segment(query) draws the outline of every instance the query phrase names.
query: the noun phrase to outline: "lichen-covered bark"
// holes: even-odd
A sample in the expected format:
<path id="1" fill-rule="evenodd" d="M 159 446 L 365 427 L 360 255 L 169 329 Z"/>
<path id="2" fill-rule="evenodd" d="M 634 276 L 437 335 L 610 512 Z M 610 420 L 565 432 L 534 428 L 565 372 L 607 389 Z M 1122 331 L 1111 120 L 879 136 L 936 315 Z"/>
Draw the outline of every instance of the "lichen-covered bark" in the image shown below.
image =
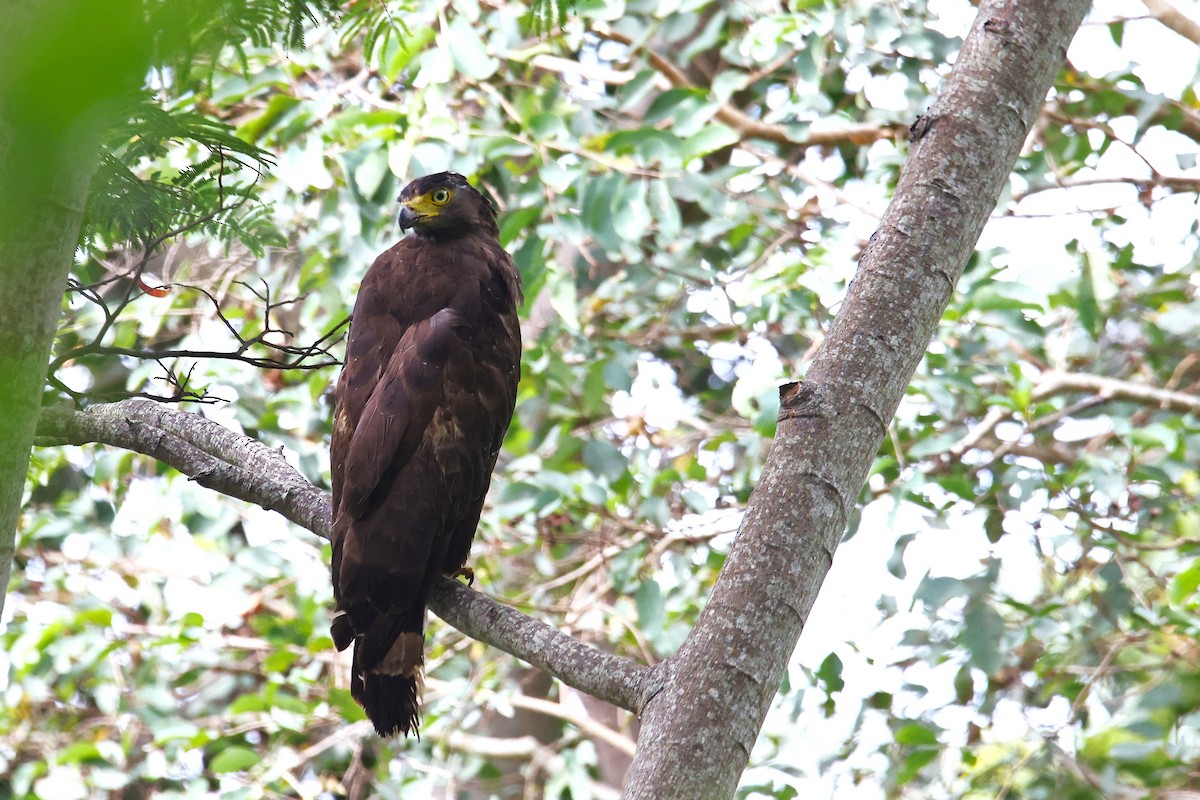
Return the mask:
<path id="1" fill-rule="evenodd" d="M 911 153 L 892 202 L 862 258 L 844 304 L 803 382 L 783 387 L 777 439 L 710 602 L 683 647 L 666 664 L 666 683 L 645 708 L 637 753 L 624 793 L 627 800 L 717 799 L 731 797 L 845 527 L 846 521 L 886 430 L 1013 165 L 1088 3 L 1082 0 L 986 0 L 937 102 L 914 126 Z"/>
<path id="2" fill-rule="evenodd" d="M 81 413 L 65 407 L 47 408 L 37 426 L 38 444 L 79 444 L 102 442 L 151 456 L 181 471 L 202 486 L 283 514 L 286 518 L 328 540 L 331 532 L 331 505 L 328 493 L 313 485 L 293 469 L 281 453 L 248 436 L 241 435 L 203 417 L 144 399 L 131 399 L 116 403 L 96 405 Z"/>
<path id="3" fill-rule="evenodd" d="M 516 656 L 558 678 L 569 685 L 592 696 L 636 713 L 640 710 L 657 685 L 657 669 L 638 665 L 628 659 L 594 648 L 542 622 L 533 619 L 512 608 L 494 602 L 454 581 L 446 580 L 435 586 L 429 608 L 445 621 L 469 636 Z"/>
<path id="4" fill-rule="evenodd" d="M 250 437 L 235 432 L 201 416 L 142 399 L 131 399 L 78 411 L 67 408 L 45 408 L 37 427 L 37 444 L 51 446 L 103 443 L 151 456 L 171 466 L 206 488 L 276 511 L 298 525 L 327 540 L 331 538 L 331 495 L 302 477 L 279 452 Z M 522 659 L 586 693 L 635 712 L 640 710 L 659 684 L 657 668 L 647 668 L 578 641 L 568 635 L 446 578 L 436 586 L 429 608 L 464 633 Z"/>

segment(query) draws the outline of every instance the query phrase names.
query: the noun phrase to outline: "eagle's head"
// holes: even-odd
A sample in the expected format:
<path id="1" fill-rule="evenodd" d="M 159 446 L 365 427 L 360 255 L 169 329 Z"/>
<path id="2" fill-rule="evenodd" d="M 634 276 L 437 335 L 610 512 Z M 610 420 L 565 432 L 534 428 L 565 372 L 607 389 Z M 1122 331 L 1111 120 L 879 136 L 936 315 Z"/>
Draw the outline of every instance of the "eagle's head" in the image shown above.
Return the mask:
<path id="1" fill-rule="evenodd" d="M 439 239 L 455 238 L 473 233 L 489 232 L 495 235 L 498 231 L 495 212 L 487 200 L 459 173 L 443 172 L 418 178 L 407 185 L 397 199 L 401 206 L 398 220 L 401 231 L 411 229 L 418 235 Z"/>

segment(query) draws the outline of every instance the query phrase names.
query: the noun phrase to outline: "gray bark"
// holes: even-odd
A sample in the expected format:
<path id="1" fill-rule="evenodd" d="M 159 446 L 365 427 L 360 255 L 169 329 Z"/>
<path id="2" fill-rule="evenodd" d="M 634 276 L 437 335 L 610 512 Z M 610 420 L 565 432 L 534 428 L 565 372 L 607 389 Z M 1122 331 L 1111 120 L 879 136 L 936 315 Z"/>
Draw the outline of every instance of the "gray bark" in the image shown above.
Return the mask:
<path id="1" fill-rule="evenodd" d="M 93 407 L 81 412 L 59 407 L 44 410 L 38 425 L 36 444 L 47 446 L 105 443 L 151 456 L 181 471 L 202 486 L 274 511 L 324 539 L 330 538 L 332 505 L 329 493 L 313 485 L 291 467 L 280 452 L 196 414 L 172 409 L 150 400 L 132 399 Z M 446 578 L 437 585 L 430 600 L 431 610 L 464 633 L 530 663 L 583 692 L 637 713 L 657 688 L 657 668 L 647 668 L 578 641 L 556 629 Z"/>
<path id="2" fill-rule="evenodd" d="M 281 452 L 193 413 L 181 411 L 151 400 L 133 399 L 92 406 L 82 413 L 65 407 L 45 408 L 38 424 L 36 444 L 80 444 L 100 442 L 148 455 L 174 467 L 202 486 L 282 514 L 292 522 L 328 540 L 331 529 L 331 501 L 328 493 L 313 485 L 291 467 Z"/>
<path id="3" fill-rule="evenodd" d="M 824 344 L 802 382 L 783 387 L 776 441 L 711 599 L 682 648 L 665 663 L 664 685 L 644 709 L 638 749 L 623 796 L 628 800 L 712 799 L 732 797 L 759 731 L 881 441 L 1003 187 L 1087 6 L 1086 0 L 986 0 L 939 98 L 914 126 L 911 153 L 892 202 L 860 262 L 857 275 Z"/>

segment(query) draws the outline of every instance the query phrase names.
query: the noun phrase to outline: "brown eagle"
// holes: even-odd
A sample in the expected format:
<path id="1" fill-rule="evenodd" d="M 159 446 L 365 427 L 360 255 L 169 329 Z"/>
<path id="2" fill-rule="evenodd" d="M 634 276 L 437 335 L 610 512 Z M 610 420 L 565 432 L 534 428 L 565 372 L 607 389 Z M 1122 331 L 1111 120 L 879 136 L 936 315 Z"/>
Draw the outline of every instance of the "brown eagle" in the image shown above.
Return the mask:
<path id="1" fill-rule="evenodd" d="M 331 450 L 334 508 L 332 577 L 336 606 L 330 633 L 339 651 L 354 643 L 351 691 L 381 735 L 417 732 L 426 602 L 436 579 L 458 573 L 467 559 L 501 444 L 513 414 L 522 347 L 516 309 L 522 298 L 519 273 L 498 240 L 497 218 L 490 204 L 461 175 L 446 172 L 416 179 L 400 192 L 399 228 L 413 232 L 377 258 L 363 278 L 352 316 L 345 363 L 338 382 Z"/>

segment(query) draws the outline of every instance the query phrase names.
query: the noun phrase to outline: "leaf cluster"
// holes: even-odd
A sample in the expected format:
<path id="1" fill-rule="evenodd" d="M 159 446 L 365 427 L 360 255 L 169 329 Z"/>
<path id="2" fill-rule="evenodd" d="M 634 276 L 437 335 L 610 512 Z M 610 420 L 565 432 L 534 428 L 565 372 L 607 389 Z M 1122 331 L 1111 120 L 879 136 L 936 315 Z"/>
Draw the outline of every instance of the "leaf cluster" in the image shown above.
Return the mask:
<path id="1" fill-rule="evenodd" d="M 274 166 L 269 153 L 237 136 L 229 125 L 188 108 L 166 109 L 152 97 L 144 97 L 130 113 L 129 126 L 114 130 L 105 142 L 85 213 L 82 240 L 84 248 L 127 245 L 150 254 L 167 241 L 187 233 L 205 234 L 218 241 L 238 242 L 259 255 L 268 247 L 285 244 L 268 211 L 256 198 L 255 187 L 263 172 Z"/>

